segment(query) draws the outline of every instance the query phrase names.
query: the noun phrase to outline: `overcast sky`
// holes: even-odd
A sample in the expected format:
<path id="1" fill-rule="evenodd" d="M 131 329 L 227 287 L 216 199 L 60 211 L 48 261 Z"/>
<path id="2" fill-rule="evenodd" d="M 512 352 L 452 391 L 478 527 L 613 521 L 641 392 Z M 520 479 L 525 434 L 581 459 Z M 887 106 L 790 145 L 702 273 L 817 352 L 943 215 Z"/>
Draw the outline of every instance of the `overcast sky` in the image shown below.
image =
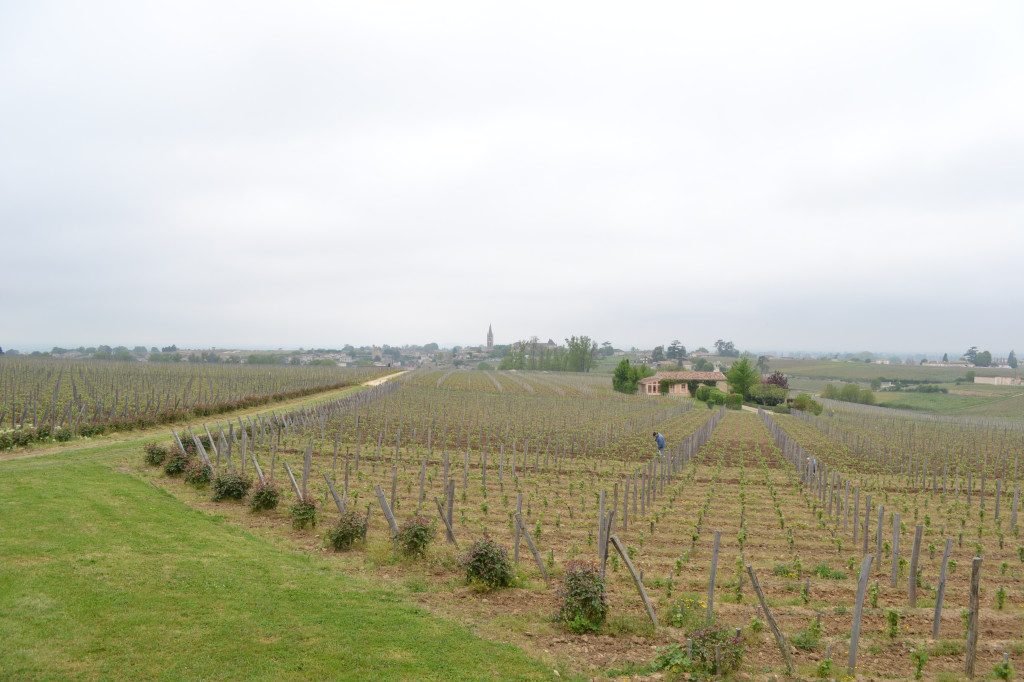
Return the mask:
<path id="1" fill-rule="evenodd" d="M 399 3 L 0 2 L 0 347 L 96 344 L 332 348 L 347 343 L 482 343 L 489 322 L 500 344 L 533 334 L 558 339 L 579 332 L 628 348 L 681 339 L 690 349 L 726 337 L 742 348 L 960 352 L 970 344 L 1000 352 L 1024 346 L 1024 3 L 613 3 Z"/>

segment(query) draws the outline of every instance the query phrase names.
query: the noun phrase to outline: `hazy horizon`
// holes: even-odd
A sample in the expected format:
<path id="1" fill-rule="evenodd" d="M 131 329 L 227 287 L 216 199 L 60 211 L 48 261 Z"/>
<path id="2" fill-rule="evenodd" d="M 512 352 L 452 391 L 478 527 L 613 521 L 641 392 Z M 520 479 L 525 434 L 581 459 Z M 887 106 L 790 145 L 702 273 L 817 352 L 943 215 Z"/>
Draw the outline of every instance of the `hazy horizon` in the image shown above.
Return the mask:
<path id="1" fill-rule="evenodd" d="M 5 3 L 0 8 L 0 218 L 5 256 L 0 283 L 0 347 L 23 350 L 98 343 L 252 348 L 339 347 L 344 344 L 481 343 L 490 322 L 499 342 L 583 334 L 629 349 L 681 341 L 690 349 L 723 337 L 742 349 L 905 348 L 890 354 L 962 352 L 972 344 L 1002 357 L 1024 337 L 1020 257 L 1024 243 L 1024 4 L 919 3 L 680 5 L 412 3 L 358 4 Z"/>

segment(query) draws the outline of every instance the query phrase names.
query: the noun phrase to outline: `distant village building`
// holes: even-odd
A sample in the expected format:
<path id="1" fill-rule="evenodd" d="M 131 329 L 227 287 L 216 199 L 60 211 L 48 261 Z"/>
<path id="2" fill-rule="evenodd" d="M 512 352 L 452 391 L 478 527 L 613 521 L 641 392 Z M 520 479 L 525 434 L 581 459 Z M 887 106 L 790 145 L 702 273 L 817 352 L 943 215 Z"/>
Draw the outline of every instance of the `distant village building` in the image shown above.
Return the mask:
<path id="1" fill-rule="evenodd" d="M 1020 377 L 1000 376 L 975 376 L 974 381 L 975 384 L 984 384 L 1002 386 L 1014 386 L 1021 385 L 1022 381 Z"/>
<path id="2" fill-rule="evenodd" d="M 700 382 L 714 382 L 714 386 L 724 392 L 729 391 L 725 375 L 717 371 L 710 372 L 706 371 L 667 371 L 665 372 L 658 372 L 652 376 L 641 379 L 638 383 L 640 395 L 660 395 L 660 381 L 665 380 L 671 382 L 668 388 L 669 395 L 682 395 L 691 396 L 687 382 L 695 381 Z"/>
<path id="3" fill-rule="evenodd" d="M 494 338 L 492 326 L 489 324 L 486 340 L 486 346 L 488 350 L 492 350 L 494 345 Z"/>

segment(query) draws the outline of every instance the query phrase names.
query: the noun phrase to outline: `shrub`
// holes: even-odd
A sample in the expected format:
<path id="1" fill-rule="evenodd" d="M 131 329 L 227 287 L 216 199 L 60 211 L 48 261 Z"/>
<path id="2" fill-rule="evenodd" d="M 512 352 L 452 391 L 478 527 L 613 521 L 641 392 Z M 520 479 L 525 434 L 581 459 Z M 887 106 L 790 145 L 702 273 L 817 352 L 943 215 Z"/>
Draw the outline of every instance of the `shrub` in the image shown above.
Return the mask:
<path id="1" fill-rule="evenodd" d="M 74 434 L 68 427 L 62 425 L 54 434 L 54 439 L 59 442 L 67 442 L 71 440 Z"/>
<path id="2" fill-rule="evenodd" d="M 777 385 L 762 383 L 751 387 L 749 391 L 749 397 L 756 403 L 767 406 L 774 406 L 785 402 L 788 392 Z"/>
<path id="3" fill-rule="evenodd" d="M 421 557 L 425 555 L 427 547 L 436 535 L 436 527 L 426 516 L 418 515 L 410 518 L 401 526 L 395 540 L 402 554 L 411 557 Z"/>
<path id="4" fill-rule="evenodd" d="M 741 410 L 743 402 L 743 398 L 740 394 L 736 393 L 731 393 L 726 396 L 725 405 L 726 403 L 727 408 L 735 410 Z"/>
<path id="5" fill-rule="evenodd" d="M 317 525 L 318 517 L 318 509 L 316 503 L 312 500 L 305 501 L 300 499 L 289 509 L 294 529 L 302 529 L 308 527 L 312 528 Z"/>
<path id="6" fill-rule="evenodd" d="M 277 507 L 280 496 L 279 490 L 275 484 L 270 481 L 258 482 L 254 488 L 250 501 L 250 509 L 254 512 L 273 509 Z"/>
<path id="7" fill-rule="evenodd" d="M 252 481 L 235 472 L 219 473 L 213 481 L 214 500 L 217 501 L 228 499 L 240 500 L 244 498 L 252 485 Z"/>
<path id="8" fill-rule="evenodd" d="M 353 546 L 356 542 L 365 540 L 368 527 L 368 519 L 351 510 L 346 510 L 341 516 L 337 524 L 327 532 L 327 539 L 332 548 L 336 551 L 346 550 Z"/>
<path id="9" fill-rule="evenodd" d="M 463 566 L 466 571 L 467 581 L 474 582 L 479 584 L 490 590 L 494 590 L 510 586 L 515 578 L 515 571 L 509 558 L 507 549 L 489 538 L 485 537 L 473 543 L 463 560 Z"/>
<path id="10" fill-rule="evenodd" d="M 152 466 L 159 466 L 164 463 L 167 458 L 168 454 L 167 450 L 161 445 L 154 443 L 150 443 L 145 446 L 145 459 L 146 463 Z"/>
<path id="11" fill-rule="evenodd" d="M 800 393 L 793 401 L 792 407 L 796 409 L 816 415 L 820 415 L 822 411 L 822 405 L 816 401 L 812 399 L 810 395 L 806 393 Z"/>
<path id="12" fill-rule="evenodd" d="M 783 403 L 776 406 L 771 410 L 777 413 L 784 414 L 790 414 L 790 408 L 788 404 Z"/>
<path id="13" fill-rule="evenodd" d="M 183 474 L 191 459 L 188 454 L 178 451 L 170 454 L 164 465 L 164 471 L 166 475 L 174 477 Z"/>
<path id="14" fill-rule="evenodd" d="M 211 481 L 212 475 L 212 471 L 210 467 L 196 459 L 190 459 L 185 469 L 183 479 L 188 483 L 197 487 L 201 487 L 207 485 Z"/>
<path id="15" fill-rule="evenodd" d="M 560 593 L 562 605 L 558 615 L 559 620 L 575 633 L 593 632 L 598 630 L 607 618 L 608 610 L 605 593 L 605 581 L 601 578 L 597 567 L 591 562 L 578 560 L 567 563 Z"/>
<path id="16" fill-rule="evenodd" d="M 697 388 L 694 396 L 697 400 L 704 401 L 708 401 L 710 394 L 710 386 L 702 385 Z"/>

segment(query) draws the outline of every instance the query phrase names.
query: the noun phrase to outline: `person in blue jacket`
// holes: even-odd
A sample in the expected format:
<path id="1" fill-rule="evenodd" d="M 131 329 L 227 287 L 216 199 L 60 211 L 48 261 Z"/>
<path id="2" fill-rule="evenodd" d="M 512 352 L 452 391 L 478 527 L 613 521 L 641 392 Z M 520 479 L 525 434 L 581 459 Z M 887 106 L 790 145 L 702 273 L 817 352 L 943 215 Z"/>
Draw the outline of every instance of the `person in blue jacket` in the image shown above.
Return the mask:
<path id="1" fill-rule="evenodd" d="M 660 454 L 664 454 L 664 451 L 666 443 L 665 438 L 662 434 L 658 432 L 654 432 L 652 435 L 654 436 Z"/>

